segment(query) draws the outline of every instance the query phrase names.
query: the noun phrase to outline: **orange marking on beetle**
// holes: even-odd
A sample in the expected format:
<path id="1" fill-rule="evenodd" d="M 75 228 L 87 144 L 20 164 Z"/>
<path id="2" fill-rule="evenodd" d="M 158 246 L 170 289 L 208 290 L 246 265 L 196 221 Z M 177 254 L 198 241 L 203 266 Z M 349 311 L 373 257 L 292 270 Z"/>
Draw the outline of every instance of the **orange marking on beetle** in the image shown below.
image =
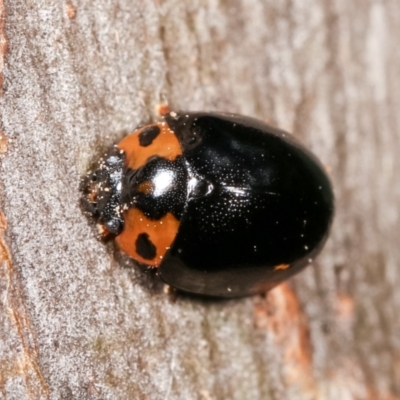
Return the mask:
<path id="1" fill-rule="evenodd" d="M 151 195 L 154 190 L 154 183 L 150 181 L 143 181 L 145 182 L 141 182 L 138 187 L 138 191 L 146 195 Z"/>
<path id="2" fill-rule="evenodd" d="M 180 222 L 173 214 L 169 213 L 159 220 L 149 220 L 138 208 L 131 208 L 124 213 L 124 217 L 125 227 L 121 234 L 118 235 L 115 240 L 120 249 L 132 258 L 141 263 L 149 266 L 158 267 L 161 263 L 167 251 L 172 244 L 177 234 Z M 151 261 L 140 256 L 136 250 L 136 240 L 141 233 L 145 233 L 149 236 L 149 240 L 156 246 L 156 256 Z"/>
<path id="3" fill-rule="evenodd" d="M 155 155 L 163 157 L 171 161 L 175 160 L 178 156 L 182 154 L 182 149 L 176 136 L 166 123 L 159 123 L 157 124 L 147 125 L 135 131 L 123 139 L 118 145 L 119 148 L 125 152 L 126 166 L 132 169 L 137 169 L 144 165 L 149 158 Z M 157 126 L 160 128 L 160 132 L 157 137 L 153 140 L 151 144 L 145 147 L 141 146 L 139 140 L 139 136 L 141 131 L 152 126 Z"/>
<path id="4" fill-rule="evenodd" d="M 289 268 L 290 264 L 280 264 L 274 267 L 274 269 L 275 271 L 280 270 L 287 270 L 285 269 Z"/>

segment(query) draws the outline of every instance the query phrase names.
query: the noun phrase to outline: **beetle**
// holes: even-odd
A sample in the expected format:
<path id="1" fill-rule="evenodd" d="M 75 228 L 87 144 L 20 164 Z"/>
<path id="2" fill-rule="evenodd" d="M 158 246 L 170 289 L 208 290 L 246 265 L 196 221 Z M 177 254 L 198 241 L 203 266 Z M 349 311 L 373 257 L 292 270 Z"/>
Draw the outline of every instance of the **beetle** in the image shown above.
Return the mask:
<path id="1" fill-rule="evenodd" d="M 124 138 L 97 163 L 96 168 L 83 179 L 81 203 L 85 212 L 96 218 L 102 236 L 112 235 L 120 249 L 140 264 L 158 268 L 158 274 L 164 282 L 180 290 L 197 294 L 222 297 L 239 297 L 265 292 L 300 271 L 314 260 L 326 241 L 333 217 L 334 198 L 331 184 L 319 160 L 292 135 L 253 118 L 227 113 L 185 112 L 166 113 L 162 121 L 143 126 Z"/>

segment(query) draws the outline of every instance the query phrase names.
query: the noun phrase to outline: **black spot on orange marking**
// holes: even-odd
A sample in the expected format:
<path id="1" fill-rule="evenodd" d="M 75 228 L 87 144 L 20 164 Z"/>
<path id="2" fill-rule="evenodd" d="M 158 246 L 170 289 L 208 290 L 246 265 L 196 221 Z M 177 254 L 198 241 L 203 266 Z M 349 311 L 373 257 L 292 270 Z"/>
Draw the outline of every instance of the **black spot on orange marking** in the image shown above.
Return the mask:
<path id="1" fill-rule="evenodd" d="M 150 145 L 156 137 L 160 134 L 161 131 L 159 127 L 160 126 L 154 125 L 147 128 L 144 128 L 139 134 L 139 142 L 141 146 L 146 147 Z"/>
<path id="2" fill-rule="evenodd" d="M 159 220 L 149 220 L 138 208 L 131 208 L 124 212 L 124 229 L 115 239 L 119 248 L 136 261 L 143 264 L 154 267 L 158 267 L 162 261 L 166 253 L 175 239 L 179 226 L 180 222 L 172 213 L 168 213 Z M 150 260 L 145 258 L 138 253 L 135 242 L 139 236 L 145 232 L 151 243 L 155 246 L 156 252 L 156 257 Z"/>
<path id="3" fill-rule="evenodd" d="M 182 154 L 181 146 L 176 136 L 166 123 L 159 123 L 152 125 L 137 129 L 131 134 L 127 136 L 118 144 L 118 148 L 125 153 L 125 165 L 131 169 L 135 170 L 143 166 L 154 154 L 172 161 Z M 154 138 L 150 145 L 146 146 L 141 145 L 139 137 L 142 131 L 153 128 L 151 127 L 157 127 L 161 132 Z"/>
<path id="4" fill-rule="evenodd" d="M 155 258 L 156 254 L 156 246 L 150 241 L 149 236 L 147 233 L 141 233 L 137 238 L 135 243 L 136 247 L 136 251 L 138 255 L 147 260 L 151 260 Z"/>

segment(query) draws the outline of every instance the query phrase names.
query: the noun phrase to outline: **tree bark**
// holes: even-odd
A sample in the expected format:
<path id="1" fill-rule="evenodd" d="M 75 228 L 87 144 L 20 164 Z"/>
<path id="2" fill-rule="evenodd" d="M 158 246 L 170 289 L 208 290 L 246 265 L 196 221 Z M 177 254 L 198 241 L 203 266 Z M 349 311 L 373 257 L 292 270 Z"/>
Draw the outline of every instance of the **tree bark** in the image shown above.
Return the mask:
<path id="1" fill-rule="evenodd" d="M 400 185 L 397 173 L 400 169 L 400 54 L 398 50 L 400 3 L 396 0 L 377 1 L 313 0 L 296 1 L 250 0 L 118 0 L 112 1 L 0 0 L 1 135 L 0 302 L 0 399 L 239 399 L 300 399 L 400 399 L 400 273 L 399 221 Z M 79 181 L 97 155 L 141 124 L 153 120 L 159 103 L 168 103 L 172 109 L 228 111 L 261 118 L 295 134 L 319 156 L 331 174 L 336 196 L 336 217 L 330 238 L 319 259 L 298 276 L 263 296 L 227 301 L 215 301 L 178 295 L 175 301 L 166 295 L 155 274 L 143 271 L 111 244 L 103 245 L 79 208 Z"/>

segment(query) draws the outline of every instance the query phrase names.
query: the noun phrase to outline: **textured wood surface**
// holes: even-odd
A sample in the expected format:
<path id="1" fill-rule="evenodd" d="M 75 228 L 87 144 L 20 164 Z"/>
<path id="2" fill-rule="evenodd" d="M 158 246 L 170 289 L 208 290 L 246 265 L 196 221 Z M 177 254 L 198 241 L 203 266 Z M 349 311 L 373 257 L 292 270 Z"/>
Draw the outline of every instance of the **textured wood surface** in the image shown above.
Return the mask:
<path id="1" fill-rule="evenodd" d="M 0 0 L 0 68 L 2 80 L 0 143 L 1 162 L 0 321 L 0 399 L 205 399 L 269 400 L 274 399 L 391 400 L 400 399 L 400 225 L 399 216 L 400 194 L 400 50 L 400 1 L 326 0 L 285 1 L 263 0 L 102 0 L 98 1 Z M 141 270 L 112 246 L 100 243 L 78 207 L 78 181 L 96 155 L 139 125 L 154 118 L 157 103 L 168 102 L 173 109 L 204 110 L 226 110 L 265 119 L 296 134 L 318 155 L 331 173 L 337 200 L 337 211 L 331 237 L 318 261 L 299 276 L 262 297 L 228 301 L 209 301 L 181 296 L 172 302 L 155 276 Z"/>

